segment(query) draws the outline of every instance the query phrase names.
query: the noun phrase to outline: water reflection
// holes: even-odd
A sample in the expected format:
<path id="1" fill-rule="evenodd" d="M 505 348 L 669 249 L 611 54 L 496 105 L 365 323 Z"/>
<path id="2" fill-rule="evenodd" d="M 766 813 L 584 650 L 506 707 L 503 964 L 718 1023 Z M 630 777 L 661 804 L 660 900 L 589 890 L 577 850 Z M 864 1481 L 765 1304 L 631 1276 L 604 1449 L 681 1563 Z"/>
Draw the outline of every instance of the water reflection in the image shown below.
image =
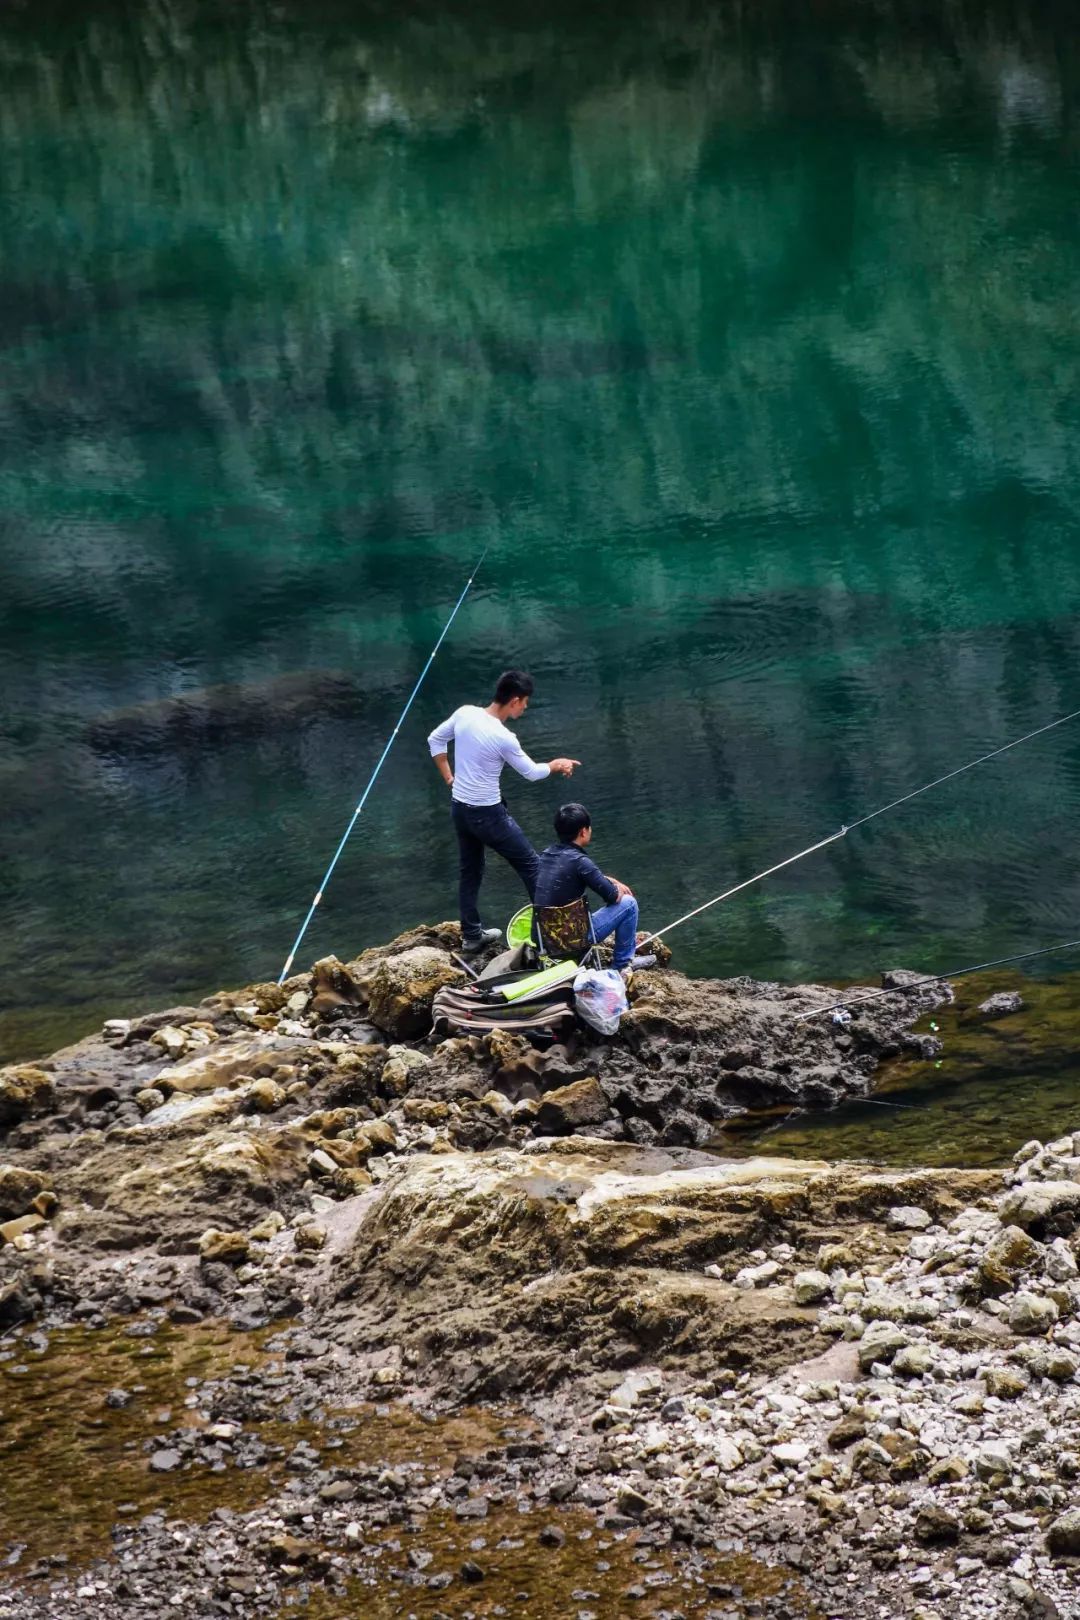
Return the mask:
<path id="1" fill-rule="evenodd" d="M 248 7 L 164 1 L 7 9 L 0 24 L 0 232 L 0 680 L 0 905 L 0 1046 L 26 1052 L 102 1009 L 263 975 L 276 966 L 397 711 L 483 543 L 492 556 L 321 914 L 311 952 L 344 951 L 454 904 L 446 808 L 421 746 L 425 725 L 515 659 L 533 666 L 542 683 L 523 735 L 540 756 L 569 748 L 587 761 L 579 785 L 657 922 L 912 786 L 1076 704 L 1078 551 L 1075 133 L 1077 45 L 1064 10 L 957 4 L 915 17 L 907 6 L 663 6 L 511 17 L 489 8 Z M 1079 908 L 1071 832 L 1080 800 L 1080 742 L 1063 733 L 718 911 L 681 938 L 681 961 L 699 971 L 852 976 L 899 958 L 924 968 L 1054 938 Z M 154 755 L 92 742 L 124 711 L 230 681 L 262 700 L 267 723 Z M 359 701 L 299 727 L 274 720 L 276 682 L 347 673 Z M 558 789 L 517 792 L 516 809 L 542 843 Z M 516 888 L 493 879 L 493 916 L 514 908 Z"/>

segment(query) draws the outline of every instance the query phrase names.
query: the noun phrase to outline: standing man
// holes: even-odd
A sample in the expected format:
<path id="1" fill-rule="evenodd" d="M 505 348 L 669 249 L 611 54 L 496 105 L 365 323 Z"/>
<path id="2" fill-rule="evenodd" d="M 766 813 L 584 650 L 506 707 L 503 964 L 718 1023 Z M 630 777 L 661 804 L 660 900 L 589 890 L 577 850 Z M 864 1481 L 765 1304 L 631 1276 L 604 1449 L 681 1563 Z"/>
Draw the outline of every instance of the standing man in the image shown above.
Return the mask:
<path id="1" fill-rule="evenodd" d="M 506 724 L 525 714 L 535 685 L 531 676 L 520 670 L 507 670 L 499 678 L 492 702 L 484 708 L 472 705 L 461 706 L 428 736 L 428 744 L 437 769 L 452 791 L 452 815 L 460 848 L 460 916 L 465 954 L 472 954 L 502 937 L 499 929 L 483 929 L 477 904 L 485 861 L 485 849 L 490 848 L 505 858 L 521 878 L 532 901 L 540 858 L 506 807 L 500 788 L 500 773 L 507 763 L 529 781 L 540 781 L 555 773 L 569 777 L 580 761 L 559 757 L 543 765 L 530 759 Z M 454 743 L 454 765 L 452 770 L 448 757 L 449 744 Z"/>

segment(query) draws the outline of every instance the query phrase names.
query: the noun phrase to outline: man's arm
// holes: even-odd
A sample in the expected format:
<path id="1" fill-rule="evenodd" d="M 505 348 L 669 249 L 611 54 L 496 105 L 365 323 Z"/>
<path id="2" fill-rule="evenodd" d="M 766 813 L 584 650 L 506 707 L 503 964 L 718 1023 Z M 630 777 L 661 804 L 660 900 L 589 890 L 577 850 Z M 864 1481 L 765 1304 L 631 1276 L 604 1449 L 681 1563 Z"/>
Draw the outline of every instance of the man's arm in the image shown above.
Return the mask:
<path id="1" fill-rule="evenodd" d="M 517 738 L 507 730 L 507 739 L 502 744 L 501 750 L 504 761 L 529 781 L 543 780 L 552 774 L 570 776 L 580 761 L 559 757 L 547 763 L 537 763 L 526 754 Z"/>
<path id="2" fill-rule="evenodd" d="M 450 717 L 428 735 L 428 743 L 435 765 L 447 786 L 452 786 L 454 779 L 447 752 L 454 735 L 457 710 Z"/>
<path id="3" fill-rule="evenodd" d="M 580 852 L 576 863 L 579 876 L 585 884 L 602 898 L 606 904 L 611 905 L 621 898 L 620 890 L 621 886 L 604 874 L 590 857 Z"/>

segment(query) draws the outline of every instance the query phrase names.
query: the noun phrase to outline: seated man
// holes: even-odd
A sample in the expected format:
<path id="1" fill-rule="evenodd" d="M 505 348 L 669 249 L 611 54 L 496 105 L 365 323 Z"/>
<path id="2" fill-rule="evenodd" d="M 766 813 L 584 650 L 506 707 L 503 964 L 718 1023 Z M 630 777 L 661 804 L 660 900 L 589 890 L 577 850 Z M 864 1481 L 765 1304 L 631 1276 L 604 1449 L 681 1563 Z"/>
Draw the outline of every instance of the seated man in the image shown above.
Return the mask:
<path id="1" fill-rule="evenodd" d="M 555 817 L 554 826 L 560 842 L 547 848 L 540 854 L 534 901 L 537 911 L 541 913 L 548 908 L 566 906 L 582 899 L 587 888 L 596 892 L 606 905 L 592 914 L 593 937 L 598 942 L 614 934 L 614 966 L 628 979 L 634 954 L 638 915 L 638 904 L 629 887 L 618 880 L 605 875 L 584 851 L 592 836 L 591 818 L 586 808 L 579 802 L 561 806 Z"/>

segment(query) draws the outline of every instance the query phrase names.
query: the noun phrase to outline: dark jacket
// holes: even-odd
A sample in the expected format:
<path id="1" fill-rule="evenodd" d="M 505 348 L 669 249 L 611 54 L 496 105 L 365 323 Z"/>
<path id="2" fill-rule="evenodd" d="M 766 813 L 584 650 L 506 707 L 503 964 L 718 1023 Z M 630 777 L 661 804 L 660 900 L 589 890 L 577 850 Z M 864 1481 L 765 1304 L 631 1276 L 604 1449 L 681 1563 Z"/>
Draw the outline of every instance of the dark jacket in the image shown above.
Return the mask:
<path id="1" fill-rule="evenodd" d="M 561 843 L 547 847 L 541 854 L 536 883 L 534 903 L 537 908 L 565 905 L 582 897 L 588 887 L 598 894 L 606 904 L 614 904 L 618 897 L 618 892 L 613 882 L 602 873 L 594 861 L 578 845 Z"/>

